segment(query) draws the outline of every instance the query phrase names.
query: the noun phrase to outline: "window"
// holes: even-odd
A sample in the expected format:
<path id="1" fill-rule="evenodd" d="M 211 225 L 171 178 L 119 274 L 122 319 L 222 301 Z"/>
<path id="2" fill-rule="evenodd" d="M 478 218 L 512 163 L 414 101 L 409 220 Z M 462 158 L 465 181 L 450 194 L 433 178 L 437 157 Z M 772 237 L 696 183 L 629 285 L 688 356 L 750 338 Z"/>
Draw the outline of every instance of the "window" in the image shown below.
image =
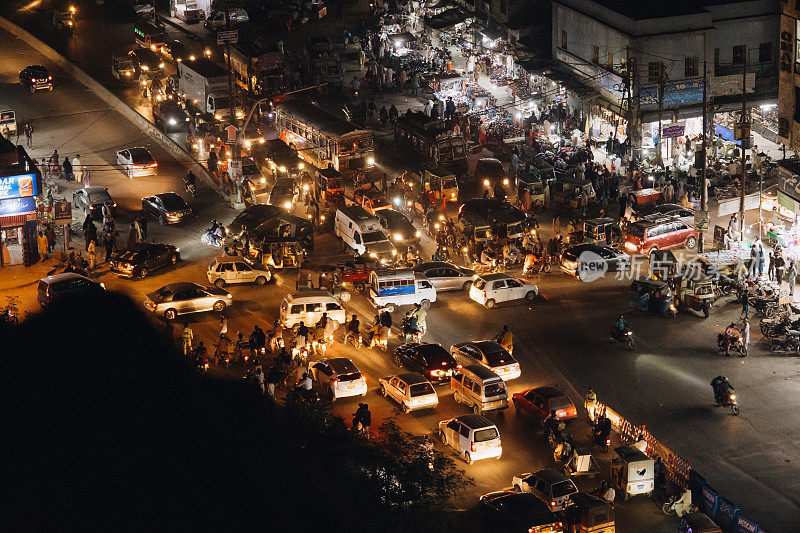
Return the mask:
<path id="1" fill-rule="evenodd" d="M 493 290 L 497 290 L 505 287 L 505 281 L 501 280 L 493 282 L 492 289 Z"/>
<path id="2" fill-rule="evenodd" d="M 293 314 L 302 314 L 304 311 L 304 305 L 300 304 L 295 304 L 297 305 L 292 305 L 290 313 Z"/>
<path id="3" fill-rule="evenodd" d="M 308 303 L 310 304 L 306 304 L 305 309 L 307 313 L 318 313 L 323 311 L 323 307 L 321 303 Z"/>
<path id="4" fill-rule="evenodd" d="M 499 5 L 500 11 L 502 14 L 506 14 L 507 10 L 507 0 L 500 0 L 500 4 Z"/>
<path id="5" fill-rule="evenodd" d="M 507 280 L 507 283 L 509 287 L 514 288 L 518 288 L 522 286 L 522 285 L 519 281 L 515 280 Z"/>
<path id="6" fill-rule="evenodd" d="M 467 427 L 463 425 L 460 426 L 460 432 L 459 430 L 460 435 L 468 439 L 469 439 L 470 433 L 470 429 Z"/>
<path id="7" fill-rule="evenodd" d="M 614 63 L 614 57 L 612 52 L 607 52 L 607 59 L 606 63 L 608 69 L 613 69 Z"/>
<path id="8" fill-rule="evenodd" d="M 698 57 L 689 57 L 685 58 L 685 77 L 697 77 L 699 70 L 698 65 L 699 61 Z"/>
<path id="9" fill-rule="evenodd" d="M 759 46 L 759 63 L 767 63 L 773 61 L 773 45 L 772 41 L 767 43 L 761 43 Z"/>
<path id="10" fill-rule="evenodd" d="M 599 46 L 593 44 L 592 49 L 592 63 L 597 64 L 599 64 Z"/>
<path id="11" fill-rule="evenodd" d="M 327 303 L 326 306 L 326 310 L 329 311 L 338 310 L 342 309 L 340 305 L 336 303 Z"/>
<path id="12" fill-rule="evenodd" d="M 562 30 L 561 35 L 561 48 L 566 51 L 568 48 L 567 44 L 568 46 L 567 32 L 564 30 Z"/>
<path id="13" fill-rule="evenodd" d="M 740 65 L 744 64 L 745 60 L 746 52 L 746 45 L 737 45 L 733 47 L 733 58 L 732 63 L 735 65 Z"/>
<path id="14" fill-rule="evenodd" d="M 661 77 L 663 70 L 663 63 L 655 61 L 648 62 L 648 80 L 653 83 L 658 82 Z"/>
<path id="15" fill-rule="evenodd" d="M 241 272 L 251 272 L 252 268 L 248 265 L 244 263 L 240 262 L 236 263 L 236 269 Z"/>
<path id="16" fill-rule="evenodd" d="M 795 86 L 794 90 L 795 92 L 795 100 L 794 121 L 800 124 L 800 87 Z"/>

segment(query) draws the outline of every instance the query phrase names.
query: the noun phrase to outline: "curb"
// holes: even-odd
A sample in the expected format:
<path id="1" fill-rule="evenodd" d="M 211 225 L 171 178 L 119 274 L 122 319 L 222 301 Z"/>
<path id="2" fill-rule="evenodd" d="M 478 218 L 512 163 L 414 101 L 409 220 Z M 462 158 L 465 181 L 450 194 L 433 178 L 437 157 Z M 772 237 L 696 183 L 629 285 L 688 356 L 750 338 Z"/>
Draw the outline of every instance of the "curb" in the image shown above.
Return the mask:
<path id="1" fill-rule="evenodd" d="M 201 177 L 212 190 L 217 191 L 219 186 L 217 182 L 205 168 L 192 157 L 190 153 L 169 137 L 143 116 L 82 70 L 59 53 L 30 33 L 7 19 L 0 17 L 0 27 L 11 33 L 48 58 L 95 94 L 113 109 L 118 112 L 154 140 L 188 170 L 192 170 L 197 175 Z"/>

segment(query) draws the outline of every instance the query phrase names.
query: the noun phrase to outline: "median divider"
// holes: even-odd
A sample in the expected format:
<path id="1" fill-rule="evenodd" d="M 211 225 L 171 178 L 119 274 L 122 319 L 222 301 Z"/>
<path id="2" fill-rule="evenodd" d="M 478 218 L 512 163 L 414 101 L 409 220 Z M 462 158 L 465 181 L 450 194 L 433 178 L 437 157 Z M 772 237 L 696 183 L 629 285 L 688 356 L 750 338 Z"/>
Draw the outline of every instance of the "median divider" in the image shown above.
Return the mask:
<path id="1" fill-rule="evenodd" d="M 607 405 L 597 401 L 593 405 L 587 404 L 587 409 L 590 419 L 594 422 L 599 416 L 606 416 L 611 422 L 612 428 L 620 434 L 624 442 L 645 443 L 644 453 L 652 457 L 661 457 L 667 468 L 667 479 L 681 489 L 689 489 L 692 494 L 692 502 L 701 511 L 707 515 L 724 531 L 731 533 L 767 533 L 765 529 L 743 515 L 738 507 L 713 489 L 701 475 L 691 467 L 690 463 L 671 450 L 648 431 L 644 425 L 637 426 Z"/>
<path id="2" fill-rule="evenodd" d="M 42 54 L 95 94 L 113 109 L 135 125 L 146 134 L 153 139 L 187 169 L 192 171 L 217 192 L 219 187 L 219 181 L 199 163 L 193 157 L 190 153 L 158 128 L 146 118 L 81 69 L 55 50 L 23 28 L 0 16 L 0 27 L 11 33 Z"/>

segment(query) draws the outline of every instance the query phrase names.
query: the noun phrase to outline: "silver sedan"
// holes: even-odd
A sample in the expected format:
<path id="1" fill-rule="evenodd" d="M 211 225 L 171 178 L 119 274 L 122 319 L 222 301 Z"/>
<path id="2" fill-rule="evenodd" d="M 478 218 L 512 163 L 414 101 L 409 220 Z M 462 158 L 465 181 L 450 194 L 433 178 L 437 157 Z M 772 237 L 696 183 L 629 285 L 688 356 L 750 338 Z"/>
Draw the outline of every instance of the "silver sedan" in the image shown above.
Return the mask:
<path id="1" fill-rule="evenodd" d="M 452 263 L 434 261 L 419 264 L 413 270 L 425 275 L 437 291 L 460 290 L 469 291 L 475 274 L 473 270 L 457 266 Z"/>

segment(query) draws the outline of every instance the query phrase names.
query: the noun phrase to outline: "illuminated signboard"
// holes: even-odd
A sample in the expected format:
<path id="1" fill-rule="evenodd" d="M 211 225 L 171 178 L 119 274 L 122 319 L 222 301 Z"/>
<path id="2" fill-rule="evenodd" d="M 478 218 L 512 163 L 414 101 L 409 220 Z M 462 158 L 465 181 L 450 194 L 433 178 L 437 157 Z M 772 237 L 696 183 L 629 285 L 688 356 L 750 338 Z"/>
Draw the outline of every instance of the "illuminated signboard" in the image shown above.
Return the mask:
<path id="1" fill-rule="evenodd" d="M 26 197 L 33 197 L 39 195 L 36 176 L 35 174 L 22 174 L 20 175 L 0 177 L 0 199 L 6 199 Z"/>

